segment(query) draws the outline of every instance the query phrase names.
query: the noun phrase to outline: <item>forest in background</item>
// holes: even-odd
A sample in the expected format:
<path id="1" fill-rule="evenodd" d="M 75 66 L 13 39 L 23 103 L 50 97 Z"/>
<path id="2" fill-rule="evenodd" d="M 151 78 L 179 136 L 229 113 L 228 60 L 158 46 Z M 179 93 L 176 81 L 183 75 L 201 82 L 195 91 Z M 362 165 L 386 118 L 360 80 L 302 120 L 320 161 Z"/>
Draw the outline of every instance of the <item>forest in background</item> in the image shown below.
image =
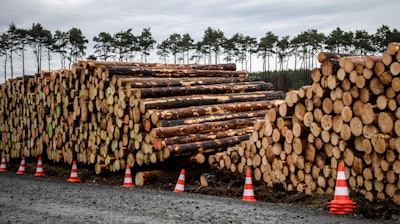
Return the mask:
<path id="1" fill-rule="evenodd" d="M 364 55 L 379 55 L 386 49 L 388 42 L 400 42 L 400 31 L 383 24 L 372 34 L 362 29 L 351 31 L 345 31 L 338 27 L 327 34 L 322 33 L 315 29 L 310 29 L 292 37 L 275 35 L 272 31 L 267 31 L 264 37 L 252 37 L 241 33 L 237 33 L 227 38 L 222 30 L 209 27 L 205 30 L 201 40 L 194 40 L 190 34 L 171 33 L 165 40 L 158 42 L 153 38 L 150 28 L 144 28 L 139 34 L 135 34 L 132 29 L 123 30 L 113 34 L 103 31 L 89 41 L 78 27 L 65 31 L 57 30 L 53 32 L 45 28 L 39 23 L 33 23 L 31 28 L 22 28 L 12 23 L 9 28 L 0 34 L 0 56 L 1 62 L 0 71 L 5 80 L 26 75 L 26 59 L 34 57 L 35 71 L 58 69 L 68 69 L 79 60 L 83 59 L 130 62 L 135 61 L 146 62 L 151 54 L 156 54 L 160 62 L 185 64 L 194 63 L 207 64 L 236 63 L 238 69 L 248 70 L 253 75 L 261 77 L 264 81 L 271 81 L 278 90 L 286 90 L 311 83 L 309 72 L 312 68 L 319 66 L 315 56 L 320 52 L 325 51 Z M 254 71 L 254 59 L 261 60 L 261 69 Z"/>
<path id="2" fill-rule="evenodd" d="M 291 69 L 282 71 L 258 72 L 253 72 L 248 75 L 253 77 L 257 77 L 266 82 L 271 82 L 276 90 L 285 92 L 292 89 L 298 89 L 303 86 L 310 85 L 314 82 L 311 77 L 311 70 L 306 69 L 302 69 L 294 70 Z"/>

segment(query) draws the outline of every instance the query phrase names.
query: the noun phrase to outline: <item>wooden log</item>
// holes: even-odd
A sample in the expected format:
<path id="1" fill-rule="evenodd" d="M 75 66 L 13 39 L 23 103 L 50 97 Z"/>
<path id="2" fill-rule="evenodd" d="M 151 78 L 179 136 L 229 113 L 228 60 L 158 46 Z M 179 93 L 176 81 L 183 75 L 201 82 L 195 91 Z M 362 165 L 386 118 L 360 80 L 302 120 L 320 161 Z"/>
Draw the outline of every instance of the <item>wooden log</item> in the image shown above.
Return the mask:
<path id="1" fill-rule="evenodd" d="M 239 93 L 219 95 L 197 95 L 189 96 L 171 97 L 140 99 L 139 104 L 140 111 L 144 114 L 146 110 L 153 109 L 157 109 L 180 108 L 193 106 L 206 105 L 219 104 L 237 102 L 246 102 L 253 101 L 268 100 L 283 99 L 283 93 L 279 91 L 258 91 L 260 92 L 244 93 Z"/>
<path id="2" fill-rule="evenodd" d="M 383 133 L 392 133 L 393 130 L 395 117 L 392 113 L 388 112 L 380 112 L 378 115 L 378 120 L 377 118 L 378 124 L 378 126 Z"/>
<path id="3" fill-rule="evenodd" d="M 375 121 L 376 121 L 377 116 L 375 112 L 374 111 L 374 106 L 372 104 L 368 103 L 364 104 L 363 103 L 361 115 L 361 119 L 364 125 L 365 124 L 371 124 Z"/>
<path id="4" fill-rule="evenodd" d="M 163 174 L 166 173 L 162 170 L 152 170 L 150 171 L 145 171 L 137 172 L 135 176 L 135 185 L 138 186 L 144 186 L 145 182 L 146 184 L 153 183 L 158 180 L 158 176 Z"/>
<path id="5" fill-rule="evenodd" d="M 311 77 L 314 83 L 316 83 L 320 81 L 321 77 L 321 72 L 319 68 L 314 68 L 311 73 Z"/>
<path id="6" fill-rule="evenodd" d="M 248 82 L 251 80 L 247 77 L 208 77 L 186 78 L 165 78 L 147 77 L 113 76 L 111 80 L 115 79 L 115 83 L 120 87 L 137 88 L 141 88 L 164 87 L 179 87 L 188 86 L 205 85 L 229 83 Z M 268 85 L 273 86 L 269 82 Z"/>
<path id="7" fill-rule="evenodd" d="M 137 98 L 145 98 L 164 97 L 175 96 L 203 94 L 214 94 L 237 93 L 249 92 L 262 91 L 266 91 L 273 90 L 273 86 L 265 82 L 241 82 L 237 83 L 230 83 L 207 85 L 186 86 L 180 87 L 164 87 L 142 88 L 138 88 L 128 90 L 133 92 Z"/>
<path id="8" fill-rule="evenodd" d="M 163 69 L 163 68 L 168 69 L 186 69 L 188 68 L 202 70 L 220 70 L 235 71 L 236 69 L 236 64 L 233 63 L 208 65 L 196 64 L 174 64 L 154 63 L 150 63 L 130 62 L 108 61 L 95 61 L 87 60 L 85 61 L 78 61 L 77 65 L 75 66 L 81 66 L 84 68 L 95 68 L 103 66 L 122 66 L 143 67 Z"/>
<path id="9" fill-rule="evenodd" d="M 382 154 L 386 152 L 388 144 L 388 142 L 390 138 L 391 137 L 385 134 L 376 134 L 372 136 L 371 143 L 374 149 L 374 151 L 380 154 Z"/>
<path id="10" fill-rule="evenodd" d="M 286 93 L 285 98 L 287 106 L 292 107 L 298 102 L 299 98 L 298 94 L 298 90 L 291 90 Z"/>
<path id="11" fill-rule="evenodd" d="M 318 61 L 321 63 L 326 60 L 329 59 L 334 60 L 338 60 L 343 57 L 353 56 L 352 54 L 348 54 L 333 52 L 319 52 L 317 56 Z"/>
<path id="12" fill-rule="evenodd" d="M 279 114 L 281 117 L 292 116 L 294 112 L 294 107 L 289 107 L 287 103 L 287 101 L 283 101 L 279 106 Z"/>
<path id="13" fill-rule="evenodd" d="M 400 77 L 396 77 L 394 78 L 393 79 L 391 85 L 391 86 L 394 92 L 395 91 L 396 93 L 400 92 Z M 400 100 L 399 101 L 399 97 L 397 99 L 398 104 Z M 396 94 L 399 96 L 400 95 L 400 94 Z"/>
<path id="14" fill-rule="evenodd" d="M 170 127 L 180 125 L 186 125 L 202 123 L 219 121 L 237 119 L 244 118 L 261 117 L 266 115 L 270 110 L 256 110 L 254 111 L 249 111 L 225 114 L 221 114 L 211 115 L 192 117 L 182 118 L 174 120 L 159 120 L 156 124 L 157 127 Z"/>
<path id="15" fill-rule="evenodd" d="M 394 76 L 396 76 L 400 74 L 400 62 L 392 62 L 394 63 L 390 64 L 390 73 Z"/>
<path id="16" fill-rule="evenodd" d="M 333 103 L 331 99 L 327 97 L 328 98 L 324 98 L 324 100 L 322 102 L 322 108 L 325 113 L 326 114 L 330 114 L 333 110 Z"/>
<path id="17" fill-rule="evenodd" d="M 219 131 L 227 130 L 234 128 L 236 129 L 246 127 L 253 126 L 254 121 L 257 119 L 263 119 L 261 118 L 246 118 L 242 119 L 239 119 L 223 121 L 216 122 L 210 123 L 205 123 L 186 125 L 182 125 L 170 127 L 161 127 L 152 129 L 150 134 L 152 138 L 161 137 L 167 137 L 180 135 L 184 135 L 202 132 Z"/>
<path id="18" fill-rule="evenodd" d="M 295 114 L 296 118 L 297 118 L 301 121 L 303 121 L 305 113 L 306 113 L 306 109 L 304 105 L 305 104 L 299 103 L 298 102 L 295 106 Z"/>
<path id="19" fill-rule="evenodd" d="M 234 129 L 217 132 L 210 132 L 202 134 L 203 133 L 198 133 L 180 136 L 175 136 L 167 138 L 164 138 L 160 139 L 162 143 L 160 143 L 161 146 L 168 145 L 180 144 L 209 140 L 241 135 L 246 134 L 253 132 L 253 127 L 247 127 L 249 128 L 239 129 Z M 155 146 L 156 150 L 157 149 L 161 148 Z"/>
<path id="20" fill-rule="evenodd" d="M 152 123 L 156 124 L 159 120 L 174 119 L 189 117 L 210 115 L 221 114 L 227 114 L 233 112 L 240 112 L 256 110 L 262 110 L 276 107 L 284 101 L 280 100 L 273 100 L 271 101 L 262 101 L 246 102 L 242 102 L 223 104 L 196 106 L 185 108 L 170 109 L 160 110 L 153 110 L 149 111 L 151 118 Z"/>
<path id="21" fill-rule="evenodd" d="M 366 67 L 370 69 L 372 69 L 375 63 L 382 61 L 382 57 L 380 56 L 369 56 L 361 55 L 358 55 L 354 56 L 349 56 L 345 57 L 345 63 L 343 67 L 345 68 L 346 72 L 350 73 L 355 67 L 358 64 L 364 65 Z"/>
<path id="22" fill-rule="evenodd" d="M 321 67 L 321 71 L 322 75 L 327 77 L 333 75 L 334 73 L 335 68 L 333 68 L 337 66 L 332 62 L 334 61 L 327 59 L 329 60 L 324 60 L 322 63 Z"/>
<path id="23" fill-rule="evenodd" d="M 189 69 L 191 68 L 185 69 L 180 69 L 178 70 L 174 68 L 168 69 L 140 66 L 107 66 L 108 71 L 110 75 L 117 75 L 140 76 L 163 77 L 240 77 L 244 77 L 248 76 L 247 71 L 236 71 L 214 70 L 209 70 Z"/>
<path id="24" fill-rule="evenodd" d="M 369 87 L 374 95 L 379 95 L 383 94 L 385 89 L 384 86 L 380 80 L 379 77 L 374 77 L 376 78 L 371 79 Z M 383 74 L 383 71 L 382 72 Z"/>
<path id="25" fill-rule="evenodd" d="M 245 134 L 247 135 L 229 137 L 215 140 L 204 141 L 200 142 L 191 143 L 175 145 L 171 145 L 167 146 L 169 148 L 171 155 L 176 156 L 192 155 L 207 149 L 215 149 L 212 151 L 215 151 L 219 149 L 217 148 L 233 146 L 243 141 L 245 141 L 249 139 L 251 135 L 249 134 Z"/>

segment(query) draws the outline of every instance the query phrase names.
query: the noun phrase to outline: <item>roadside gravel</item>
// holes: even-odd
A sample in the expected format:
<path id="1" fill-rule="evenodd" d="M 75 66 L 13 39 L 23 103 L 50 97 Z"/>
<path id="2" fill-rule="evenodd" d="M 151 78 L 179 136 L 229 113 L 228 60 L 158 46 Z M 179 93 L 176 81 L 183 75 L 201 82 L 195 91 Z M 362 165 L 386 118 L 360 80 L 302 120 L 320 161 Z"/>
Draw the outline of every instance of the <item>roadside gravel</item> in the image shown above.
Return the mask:
<path id="1" fill-rule="evenodd" d="M 306 223 L 310 224 L 333 223 L 395 223 L 400 221 L 392 219 L 388 221 L 368 219 L 355 215 L 329 215 L 325 210 L 295 205 L 260 202 L 253 203 L 235 199 L 188 193 L 177 193 L 160 190 L 151 190 L 137 187 L 126 189 L 119 186 L 93 184 L 85 183 L 71 183 L 57 179 L 53 179 L 46 177 L 40 178 L 29 175 L 18 176 L 11 173 L 1 173 L 0 178 L 0 223 L 286 223 Z"/>

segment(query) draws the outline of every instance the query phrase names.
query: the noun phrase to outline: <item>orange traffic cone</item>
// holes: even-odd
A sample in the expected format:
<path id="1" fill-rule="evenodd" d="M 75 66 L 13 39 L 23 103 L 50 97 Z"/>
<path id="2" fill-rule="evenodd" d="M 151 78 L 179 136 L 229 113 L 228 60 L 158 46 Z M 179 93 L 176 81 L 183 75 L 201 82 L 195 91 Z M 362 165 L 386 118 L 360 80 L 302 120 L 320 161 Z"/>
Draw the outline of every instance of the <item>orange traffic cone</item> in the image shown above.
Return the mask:
<path id="1" fill-rule="evenodd" d="M 184 192 L 185 176 L 185 169 L 182 169 L 179 176 L 176 186 L 174 190 L 174 192 L 178 192 L 182 193 Z"/>
<path id="2" fill-rule="evenodd" d="M 21 175 L 25 174 L 25 157 L 23 157 L 18 170 L 16 173 L 17 174 Z"/>
<path id="3" fill-rule="evenodd" d="M 122 186 L 123 187 L 127 188 L 134 187 L 134 185 L 132 181 L 131 169 L 130 168 L 129 164 L 126 165 L 126 170 L 124 178 L 124 182 Z"/>
<path id="4" fill-rule="evenodd" d="M 6 162 L 6 158 L 4 154 L 2 157 L 0 168 L 0 172 L 7 172 Z"/>
<path id="5" fill-rule="evenodd" d="M 338 172 L 336 182 L 334 199 L 332 201 L 328 202 L 328 207 L 330 207 L 329 215 L 330 214 L 352 214 L 355 207 L 356 202 L 350 201 L 347 185 L 344 169 L 344 165 L 340 162 L 338 165 Z"/>
<path id="6" fill-rule="evenodd" d="M 37 169 L 36 167 L 36 174 L 35 172 L 34 176 L 38 177 L 42 177 L 46 175 L 44 173 L 43 170 L 42 159 L 40 156 L 38 159 Z"/>
<path id="7" fill-rule="evenodd" d="M 81 181 L 78 176 L 78 172 L 76 159 L 75 161 L 74 159 L 71 172 L 70 177 L 67 181 L 69 182 L 76 183 L 81 182 Z"/>
<path id="8" fill-rule="evenodd" d="M 252 202 L 256 202 L 257 200 L 255 199 L 253 187 L 252 182 L 251 171 L 249 170 L 246 171 L 246 176 L 244 189 L 243 196 L 242 200 Z"/>

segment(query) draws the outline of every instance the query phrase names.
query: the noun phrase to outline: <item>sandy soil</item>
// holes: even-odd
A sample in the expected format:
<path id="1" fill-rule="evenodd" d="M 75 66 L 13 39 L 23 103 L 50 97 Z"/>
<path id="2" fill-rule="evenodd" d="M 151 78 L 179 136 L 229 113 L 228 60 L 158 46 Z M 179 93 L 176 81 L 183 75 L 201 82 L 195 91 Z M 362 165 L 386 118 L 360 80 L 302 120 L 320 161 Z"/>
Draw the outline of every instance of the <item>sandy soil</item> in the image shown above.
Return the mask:
<path id="1" fill-rule="evenodd" d="M 278 186 L 274 188 L 268 188 L 261 183 L 253 182 L 255 194 L 258 202 L 254 203 L 242 201 L 244 177 L 231 177 L 204 167 L 187 167 L 185 187 L 185 193 L 173 193 L 179 170 L 173 170 L 151 183 L 147 183 L 144 187 L 122 188 L 124 173 L 117 174 L 113 173 L 100 175 L 94 175 L 92 169 L 78 166 L 81 183 L 70 183 L 66 181 L 70 173 L 70 168 L 65 165 L 44 164 L 46 177 L 33 177 L 36 164 L 27 162 L 27 175 L 15 175 L 19 164 L 8 164 L 9 173 L 0 173 L 0 223 L 133 223 L 319 223 L 400 223 L 399 212 L 399 207 L 387 202 L 370 203 L 363 201 L 361 196 L 352 193 L 351 198 L 359 204 L 352 215 L 329 215 L 325 204 L 332 199 L 332 195 L 309 196 L 282 191 Z M 198 175 L 206 172 L 211 178 L 209 187 L 201 188 L 198 182 Z"/>

